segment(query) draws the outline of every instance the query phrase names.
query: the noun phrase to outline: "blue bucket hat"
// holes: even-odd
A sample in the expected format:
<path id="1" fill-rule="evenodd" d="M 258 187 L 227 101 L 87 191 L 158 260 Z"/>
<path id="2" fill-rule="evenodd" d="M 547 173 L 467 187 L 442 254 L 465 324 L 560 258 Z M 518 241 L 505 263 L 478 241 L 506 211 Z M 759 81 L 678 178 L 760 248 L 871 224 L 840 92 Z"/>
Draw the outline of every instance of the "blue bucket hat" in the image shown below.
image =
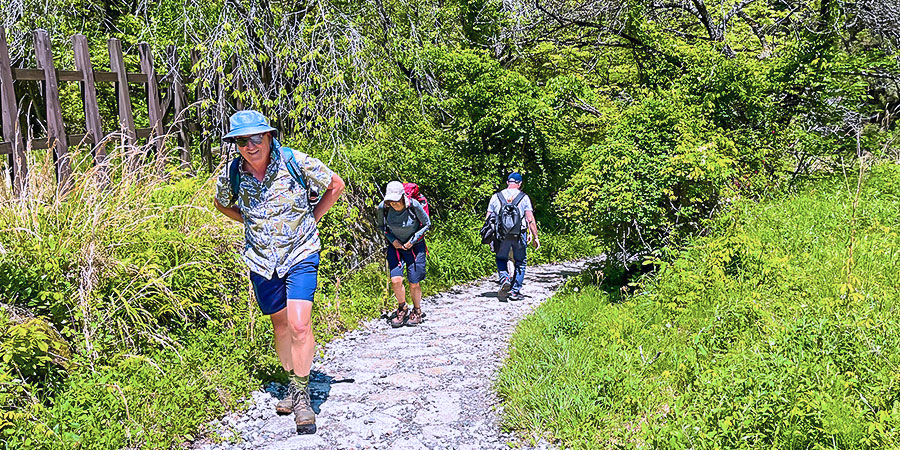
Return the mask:
<path id="1" fill-rule="evenodd" d="M 517 172 L 512 172 L 507 178 L 507 182 L 513 182 L 518 184 L 522 184 L 523 178 L 521 174 Z"/>
<path id="2" fill-rule="evenodd" d="M 252 135 L 267 132 L 273 132 L 273 137 L 277 137 L 278 131 L 274 127 L 269 126 L 267 118 L 259 112 L 254 110 L 242 110 L 237 112 L 230 117 L 230 131 L 222 139 L 227 142 L 233 142 L 233 137 Z"/>

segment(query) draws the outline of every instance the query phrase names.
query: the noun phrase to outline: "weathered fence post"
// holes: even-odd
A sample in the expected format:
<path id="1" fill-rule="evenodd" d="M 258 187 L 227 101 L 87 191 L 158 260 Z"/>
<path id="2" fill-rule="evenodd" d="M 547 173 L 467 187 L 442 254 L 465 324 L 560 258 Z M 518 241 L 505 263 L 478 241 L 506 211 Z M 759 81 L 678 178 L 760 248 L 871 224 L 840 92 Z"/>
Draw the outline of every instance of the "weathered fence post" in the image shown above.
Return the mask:
<path id="1" fill-rule="evenodd" d="M 94 160 L 95 164 L 101 167 L 100 171 L 105 173 L 106 169 L 103 164 L 106 158 L 105 145 L 103 141 L 105 137 L 99 111 L 94 73 L 90 57 L 87 39 L 84 35 L 79 34 L 72 37 L 76 69 L 82 73 L 82 81 L 83 97 L 86 126 L 86 141 L 92 143 Z"/>
<path id="2" fill-rule="evenodd" d="M 46 116 L 48 131 L 48 146 L 54 150 L 57 178 L 60 191 L 65 192 L 71 188 L 71 181 L 72 170 L 70 156 L 68 152 L 68 139 L 62 117 L 57 76 L 52 55 L 49 36 L 45 30 L 36 30 L 34 34 L 35 52 L 38 67 L 44 71 Z"/>
<path id="3" fill-rule="evenodd" d="M 169 46 L 168 50 L 176 67 L 171 72 L 173 73 L 172 90 L 174 111 L 173 115 L 181 142 L 181 149 L 180 153 L 181 169 L 192 172 L 191 156 L 190 149 L 191 138 L 185 127 L 187 102 L 185 96 L 182 76 L 178 68 L 178 55 L 174 46 Z"/>
<path id="4" fill-rule="evenodd" d="M 143 73 L 147 75 L 147 91 L 148 109 L 151 133 L 149 140 L 154 143 L 157 151 L 157 158 L 165 161 L 167 156 L 164 152 L 164 147 L 165 135 L 162 125 L 162 114 L 156 74 L 154 68 L 152 54 L 149 44 L 145 43 L 140 43 L 139 48 L 141 69 Z"/>
<path id="5" fill-rule="evenodd" d="M 12 149 L 8 160 L 11 167 L 14 194 L 21 196 L 26 192 L 28 169 L 25 154 L 25 148 L 18 120 L 18 109 L 15 97 L 11 68 L 11 62 L 9 56 L 5 28 L 0 26 L 0 114 L 2 114 L 3 138 L 11 144 Z"/>
<path id="6" fill-rule="evenodd" d="M 120 127 L 125 129 L 126 133 L 126 145 L 133 145 L 136 140 L 136 131 L 133 116 L 130 94 L 122 49 L 120 40 L 113 38 L 108 41 L 108 46 L 111 71 L 115 73 L 117 78 L 117 92 L 119 119 Z"/>

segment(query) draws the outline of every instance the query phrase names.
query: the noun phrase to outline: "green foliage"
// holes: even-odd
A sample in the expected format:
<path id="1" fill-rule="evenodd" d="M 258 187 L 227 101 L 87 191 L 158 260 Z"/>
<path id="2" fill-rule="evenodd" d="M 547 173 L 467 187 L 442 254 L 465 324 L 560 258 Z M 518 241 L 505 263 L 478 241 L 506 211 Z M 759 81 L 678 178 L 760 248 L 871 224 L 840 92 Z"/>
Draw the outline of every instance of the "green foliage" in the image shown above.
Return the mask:
<path id="1" fill-rule="evenodd" d="M 43 320 L 36 318 L 31 318 L 18 323 L 6 323 L 3 339 L 0 343 L 0 360 L 6 367 L 15 367 L 15 373 L 20 379 L 44 387 L 53 383 L 55 377 L 63 375 L 59 372 L 68 368 L 71 354 L 68 344 L 50 324 Z"/>
<path id="2" fill-rule="evenodd" d="M 140 183 L 125 177 L 104 190 L 89 181 L 90 173 L 77 175 L 76 187 L 64 201 L 53 191 L 34 190 L 31 200 L 3 202 L 0 227 L 6 231 L 0 238 L 2 277 L 0 312 L 4 331 L 0 338 L 0 428 L 5 448 L 102 448 L 131 446 L 170 447 L 206 420 L 235 405 L 235 400 L 257 385 L 247 373 L 272 374 L 276 366 L 266 322 L 257 320 L 255 306 L 248 302 L 244 270 L 231 245 L 236 236 L 209 207 L 210 183 L 201 179 L 184 179 L 167 185 L 146 176 Z M 159 413 L 172 418 L 171 425 L 159 422 Z M 208 359 L 208 352 L 225 355 L 222 359 Z"/>
<path id="3" fill-rule="evenodd" d="M 399 87 L 384 115 L 384 120 L 373 127 L 373 139 L 365 139 L 348 146 L 344 154 L 352 163 L 347 166 L 361 183 L 383 183 L 397 178 L 418 183 L 429 197 L 439 216 L 449 210 L 482 211 L 489 197 L 501 187 L 507 174 L 515 170 L 525 173 L 525 188 L 540 206 L 548 205 L 555 192 L 554 186 L 576 167 L 570 161 L 580 153 L 566 148 L 565 130 L 552 107 L 556 91 L 546 92 L 515 71 L 505 69 L 484 51 L 456 48 L 428 47 L 429 71 L 439 74 L 441 91 L 421 96 L 408 87 Z M 554 218 L 549 207 L 535 209 L 544 224 L 553 224 Z M 554 90 L 566 91 L 565 82 L 554 84 Z M 561 146 L 550 144 L 559 141 Z"/>
<path id="4" fill-rule="evenodd" d="M 244 394 L 257 386 L 258 381 L 247 375 L 260 370 L 272 371 L 277 362 L 273 360 L 269 346 L 271 332 L 262 320 L 253 327 L 240 329 L 213 327 L 193 332 L 184 339 L 186 346 L 170 350 L 149 351 L 145 354 L 120 355 L 110 362 L 74 372 L 67 378 L 50 405 L 38 403 L 27 404 L 20 410 L 33 420 L 15 420 L 3 431 L 5 448 L 113 448 L 129 447 L 170 448 L 177 442 L 188 439 L 205 421 L 239 405 Z"/>
<path id="5" fill-rule="evenodd" d="M 710 124 L 704 120 L 699 108 L 683 103 L 678 97 L 658 96 L 649 91 L 644 100 L 625 110 L 607 131 L 604 142 L 593 146 L 586 151 L 583 165 L 556 201 L 556 205 L 571 219 L 578 218 L 592 232 L 608 243 L 617 243 L 627 249 L 641 248 L 648 251 L 669 244 L 672 239 L 688 235 L 704 226 L 706 222 L 720 207 L 730 180 L 736 171 L 737 150 L 733 141 L 715 132 Z"/>
<path id="6" fill-rule="evenodd" d="M 732 212 L 716 221 L 714 232 L 667 258 L 647 261 L 658 268 L 621 302 L 610 291 L 588 282 L 572 285 L 519 325 L 497 386 L 503 398 L 507 426 L 539 435 L 548 431 L 573 448 L 883 448 L 896 442 L 899 419 L 896 391 L 899 336 L 895 311 L 898 274 L 898 165 L 878 165 L 868 174 L 856 213 L 855 241 L 849 241 L 854 192 L 838 179 L 805 187 L 801 193 L 762 202 L 738 202 Z"/>
<path id="7" fill-rule="evenodd" d="M 874 239 L 894 231 L 889 213 L 897 196 L 895 166 L 878 167 L 855 220 L 864 235 L 845 247 L 846 228 L 839 220 L 811 222 L 805 231 L 786 222 L 790 216 L 737 203 L 738 213 L 717 219 L 739 198 L 754 198 L 803 184 L 806 176 L 840 171 L 851 154 L 896 157 L 897 130 L 891 115 L 898 98 L 895 32 L 878 20 L 880 1 L 863 8 L 835 2 L 693 2 L 691 13 L 652 2 L 541 2 L 540 9 L 518 1 L 368 2 L 88 2 L 26 0 L 2 3 L 14 65 L 32 67 L 31 31 L 47 28 L 59 69 L 73 69 L 70 35 L 87 34 L 94 67 L 108 66 L 107 38 L 122 39 L 128 71 L 137 71 L 136 43 L 149 42 L 159 71 L 178 69 L 196 77 L 186 91 L 202 93 L 195 108 L 205 130 L 196 138 L 213 139 L 238 101 L 267 113 L 289 144 L 323 160 L 349 182 L 346 196 L 320 223 L 323 245 L 319 295 L 314 307 L 316 336 L 327 341 L 391 304 L 380 239 L 370 216 L 385 182 L 396 179 L 419 183 L 435 212 L 425 290 L 430 292 L 493 272 L 492 257 L 475 235 L 488 199 L 511 170 L 522 171 L 542 231 L 542 249 L 529 254 L 531 264 L 612 249 L 656 255 L 648 264 L 661 273 L 645 292 L 633 298 L 627 272 L 604 269 L 606 288 L 556 301 L 540 314 L 546 336 L 525 344 L 551 375 L 510 374 L 503 381 L 527 391 L 509 410 L 538 429 L 548 422 L 535 409 L 556 415 L 557 433 L 575 445 L 776 446 L 767 436 L 789 436 L 776 443 L 799 448 L 828 441 L 873 446 L 893 419 L 880 371 L 835 372 L 849 363 L 815 352 L 829 347 L 877 364 L 857 343 L 870 341 L 851 320 L 869 321 L 871 310 L 846 308 L 872 301 L 869 282 L 888 294 L 892 273 L 867 255 L 894 255 L 890 242 Z M 238 249 L 241 228 L 210 209 L 211 179 L 176 177 L 164 184 L 153 174 L 126 175 L 112 151 L 114 186 L 105 192 L 89 181 L 89 149 L 74 149 L 78 186 L 62 200 L 54 196 L 49 153 L 35 152 L 31 198 L 0 203 L 0 415 L 6 447 L 172 446 L 234 401 L 210 408 L 207 385 L 192 397 L 193 380 L 209 376 L 218 398 L 236 398 L 277 371 L 267 327 L 249 297 Z M 40 85 L 17 81 L 17 94 L 33 135 L 43 135 Z M 78 83 L 62 83 L 60 98 L 68 132 L 82 130 L 83 112 Z M 786 210 L 797 216 L 847 217 L 847 210 L 800 196 Z M 114 85 L 101 84 L 98 98 L 105 130 L 119 129 Z M 197 356 L 209 347 L 229 356 L 221 373 Z M 135 120 L 147 126 L 146 100 L 134 94 Z M 889 327 L 873 319 L 872 335 L 893 343 Z M 150 418 L 154 409 L 172 416 L 172 426 L 164 429 Z M 817 385 L 808 382 L 811 367 L 824 374 Z M 162 58 L 167 45 L 178 47 L 178 58 Z M 793 298 L 812 306 L 803 310 L 778 298 Z M 560 384 L 561 396 L 531 397 L 550 391 Z M 201 61 L 190 63 L 187 50 L 198 50 Z M 839 329 L 857 341 L 823 333 Z M 738 418 L 736 400 L 751 405 Z M 841 280 L 827 292 L 821 280 Z M 205 340 L 218 333 L 225 338 L 214 345 Z"/>

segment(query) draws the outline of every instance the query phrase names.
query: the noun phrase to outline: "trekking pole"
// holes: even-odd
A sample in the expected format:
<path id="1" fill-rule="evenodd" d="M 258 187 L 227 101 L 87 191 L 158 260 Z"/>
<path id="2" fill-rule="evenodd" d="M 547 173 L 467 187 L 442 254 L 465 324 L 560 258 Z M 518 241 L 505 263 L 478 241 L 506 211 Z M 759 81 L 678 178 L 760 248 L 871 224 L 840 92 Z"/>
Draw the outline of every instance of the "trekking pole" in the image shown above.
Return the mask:
<path id="1" fill-rule="evenodd" d="M 390 310 L 391 284 L 390 269 L 389 262 L 385 258 L 385 266 L 387 278 L 386 283 L 386 294 L 385 299 L 383 303 L 383 308 L 387 315 Z"/>
<path id="2" fill-rule="evenodd" d="M 390 301 L 391 295 L 391 285 L 390 268 L 389 263 L 385 257 L 385 266 L 387 278 L 386 287 L 386 294 L 383 301 L 382 310 L 382 317 L 385 318 L 389 321 L 392 319 L 391 314 L 392 314 Z"/>

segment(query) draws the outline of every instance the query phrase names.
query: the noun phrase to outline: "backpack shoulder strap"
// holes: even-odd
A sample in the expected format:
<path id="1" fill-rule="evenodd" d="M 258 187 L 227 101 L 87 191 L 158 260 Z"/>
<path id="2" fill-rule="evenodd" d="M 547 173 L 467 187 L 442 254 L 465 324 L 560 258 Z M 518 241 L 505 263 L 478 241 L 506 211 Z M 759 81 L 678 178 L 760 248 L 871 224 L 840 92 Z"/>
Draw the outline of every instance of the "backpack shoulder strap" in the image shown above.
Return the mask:
<path id="1" fill-rule="evenodd" d="M 293 152 L 289 147 L 281 146 L 279 148 L 287 169 L 293 178 L 305 189 L 307 189 L 307 185 L 302 175 L 302 171 L 297 162 Z"/>
<path id="2" fill-rule="evenodd" d="M 516 208 L 518 205 L 526 195 L 524 192 L 520 191 L 518 195 L 516 197 L 512 203 Z"/>
<path id="3" fill-rule="evenodd" d="M 410 204 L 406 209 L 409 215 L 419 224 L 419 229 L 423 226 L 422 222 L 418 219 L 418 216 L 413 209 L 413 205 Z"/>
<path id="4" fill-rule="evenodd" d="M 239 156 L 232 160 L 229 166 L 229 180 L 232 197 L 232 203 L 236 202 L 238 198 L 240 186 L 240 174 L 239 170 L 241 162 L 241 157 Z"/>
<path id="5" fill-rule="evenodd" d="M 422 223 L 418 218 L 418 216 L 414 210 L 415 206 L 413 203 L 414 202 L 420 206 L 422 205 L 415 198 L 409 197 L 409 205 L 405 209 L 408 215 L 418 222 L 421 229 Z"/>

